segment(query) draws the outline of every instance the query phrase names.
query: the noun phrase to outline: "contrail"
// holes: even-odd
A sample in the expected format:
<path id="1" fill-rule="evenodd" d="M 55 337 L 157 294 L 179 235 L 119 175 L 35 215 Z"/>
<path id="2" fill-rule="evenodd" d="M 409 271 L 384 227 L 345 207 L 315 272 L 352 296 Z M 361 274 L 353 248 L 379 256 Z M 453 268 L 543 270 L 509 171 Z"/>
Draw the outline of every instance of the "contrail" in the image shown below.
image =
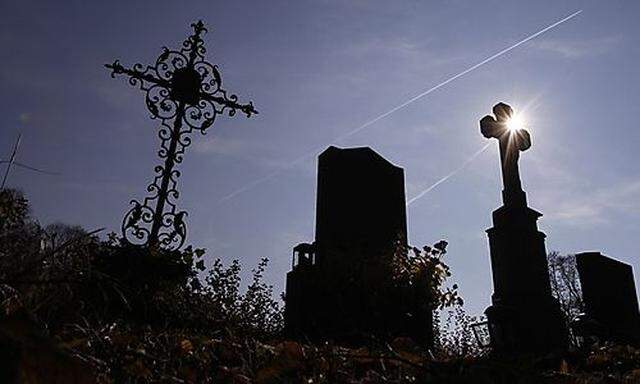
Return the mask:
<path id="1" fill-rule="evenodd" d="M 461 72 L 436 85 L 401 104 L 365 123 L 359 127 L 347 133 L 339 138 L 338 140 L 348 137 L 358 132 L 380 120 L 393 113 L 411 104 L 453 81 L 478 68 L 483 65 L 488 63 L 542 34 L 559 25 L 573 18 L 583 11 L 579 10 L 564 18 L 548 26 L 541 30 L 485 59 Z"/>
<path id="2" fill-rule="evenodd" d="M 406 204 L 407 207 L 417 200 L 421 198 L 426 194 L 462 170 L 477 157 L 487 149 L 488 149 L 491 144 L 492 143 L 488 143 L 462 163 L 462 165 L 457 168 L 431 185 L 425 189 L 409 200 Z"/>
<path id="3" fill-rule="evenodd" d="M 226 195 L 219 200 L 218 203 L 221 203 L 228 200 L 233 198 L 238 195 L 264 182 L 269 180 L 297 164 L 313 156 L 324 148 L 326 146 L 321 146 L 323 147 L 318 147 L 313 150 L 309 151 L 305 155 L 301 156 L 287 164 L 285 168 L 274 171 L 262 177 L 257 179 L 234 191 Z"/>
<path id="4" fill-rule="evenodd" d="M 516 43 L 488 57 L 474 65 L 432 87 L 384 113 L 374 118 L 354 129 L 336 138 L 332 142 L 341 141 L 359 132 L 386 117 L 426 96 L 444 86 L 478 68 L 494 60 L 550 30 L 570 20 L 584 11 L 579 10 L 563 18 Z M 294 160 L 285 168 L 274 172 L 250 183 L 223 197 L 219 202 L 230 199 L 243 192 L 247 191 L 255 186 L 272 178 L 294 165 L 309 157 L 314 155 L 316 151 L 312 153 L 308 153 Z"/>
<path id="5" fill-rule="evenodd" d="M 219 200 L 218 203 L 221 203 L 227 200 L 231 199 L 240 194 L 246 191 L 251 189 L 256 186 L 276 176 L 281 173 L 285 169 L 280 169 L 255 180 L 238 189 L 227 195 L 226 195 Z M 297 160 L 289 164 L 288 164 L 287 168 L 295 164 Z"/>

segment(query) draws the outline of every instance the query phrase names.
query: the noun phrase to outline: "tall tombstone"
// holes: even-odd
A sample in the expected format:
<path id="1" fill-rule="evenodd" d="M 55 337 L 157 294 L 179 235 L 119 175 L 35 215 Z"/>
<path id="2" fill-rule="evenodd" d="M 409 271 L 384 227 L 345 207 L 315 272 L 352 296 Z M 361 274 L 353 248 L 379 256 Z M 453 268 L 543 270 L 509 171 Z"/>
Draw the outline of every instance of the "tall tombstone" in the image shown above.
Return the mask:
<path id="1" fill-rule="evenodd" d="M 567 335 L 559 305 L 551 293 L 545 245 L 545 234 L 537 229 L 537 220 L 543 215 L 528 207 L 525 193 L 522 189 L 518 167 L 519 154 L 531 146 L 530 134 L 524 129 L 511 126 L 510 121 L 514 114 L 510 106 L 500 103 L 493 107 L 493 115 L 485 116 L 480 122 L 481 133 L 487 138 L 496 138 L 499 143 L 503 184 L 504 188 L 502 192 L 503 205 L 493 212 L 493 227 L 487 230 L 489 240 L 494 291 L 492 298 L 492 305 L 485 310 L 488 319 L 492 348 L 497 353 L 542 353 L 565 348 L 567 341 Z"/>
<path id="2" fill-rule="evenodd" d="M 319 155 L 318 164 L 316 220 L 316 243 L 319 253 L 317 262 L 335 264 L 347 261 L 352 264 L 363 258 L 371 257 L 376 258 L 381 257 L 393 247 L 398 238 L 406 238 L 406 207 L 403 169 L 392 164 L 370 148 L 339 148 L 332 146 Z M 348 255 L 343 259 L 342 254 Z"/>
<path id="3" fill-rule="evenodd" d="M 423 344 L 432 344 L 432 315 L 427 295 L 411 295 L 386 289 L 391 275 L 388 268 L 397 241 L 406 242 L 406 207 L 403 169 L 392 164 L 370 148 L 339 148 L 331 146 L 320 155 L 318 161 L 318 176 L 315 242 L 298 244 L 293 250 L 292 270 L 287 273 L 285 301 L 285 330 L 292 337 L 360 342 L 372 335 L 382 339 L 388 336 L 409 336 Z"/>
<path id="4" fill-rule="evenodd" d="M 632 267 L 627 264 L 605 256 L 598 252 L 586 252 L 576 254 L 576 262 L 580 280 L 585 308 L 586 319 L 582 319 L 582 324 L 592 324 L 591 330 L 585 329 L 592 336 L 596 336 L 605 340 L 637 344 L 640 340 L 640 315 L 638 307 L 638 302 Z"/>

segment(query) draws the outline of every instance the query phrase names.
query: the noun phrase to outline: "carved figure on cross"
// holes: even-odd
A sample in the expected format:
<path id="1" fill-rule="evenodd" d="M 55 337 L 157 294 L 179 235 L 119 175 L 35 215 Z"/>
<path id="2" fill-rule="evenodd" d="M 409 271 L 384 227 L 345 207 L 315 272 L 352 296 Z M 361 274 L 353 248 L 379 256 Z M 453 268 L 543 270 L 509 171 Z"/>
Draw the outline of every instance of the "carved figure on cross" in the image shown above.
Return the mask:
<path id="1" fill-rule="evenodd" d="M 510 127 L 509 122 L 514 116 L 514 111 L 510 106 L 504 103 L 498 103 L 493 108 L 493 115 L 487 115 L 480 120 L 480 129 L 484 137 L 489 138 L 495 138 L 499 141 L 501 165 L 504 190 L 503 191 L 503 200 L 506 206 L 517 205 L 526 205 L 525 195 L 522 190 L 518 167 L 519 153 L 528 149 L 531 145 L 530 133 L 522 127 Z"/>
<path id="2" fill-rule="evenodd" d="M 202 37 L 207 30 L 200 21 L 191 25 L 194 32 L 182 44 L 181 49 L 171 50 L 165 47 L 154 65 L 145 66 L 137 64 L 130 68 L 123 67 L 118 60 L 104 66 L 112 71 L 110 76 L 123 75 L 128 77 L 129 84 L 140 88 L 146 95 L 146 105 L 153 119 L 158 119 L 161 125 L 158 135 L 161 140 L 161 146 L 158 154 L 164 163 L 155 167 L 156 176 L 146 189 L 151 194 L 142 201 L 131 200 L 132 207 L 123 218 L 122 229 L 124 239 L 133 244 L 148 245 L 153 248 L 178 249 L 183 245 L 186 235 L 185 212 L 176 210 L 176 201 L 179 196 L 177 188 L 177 179 L 181 173 L 173 167 L 182 161 L 185 150 L 191 143 L 190 133 L 198 131 L 204 134 L 213 124 L 217 115 L 226 113 L 233 117 L 238 109 L 248 117 L 258 113 L 251 102 L 247 104 L 240 104 L 236 95 L 227 93 L 222 87 L 222 79 L 217 67 L 204 60 L 206 51 Z"/>

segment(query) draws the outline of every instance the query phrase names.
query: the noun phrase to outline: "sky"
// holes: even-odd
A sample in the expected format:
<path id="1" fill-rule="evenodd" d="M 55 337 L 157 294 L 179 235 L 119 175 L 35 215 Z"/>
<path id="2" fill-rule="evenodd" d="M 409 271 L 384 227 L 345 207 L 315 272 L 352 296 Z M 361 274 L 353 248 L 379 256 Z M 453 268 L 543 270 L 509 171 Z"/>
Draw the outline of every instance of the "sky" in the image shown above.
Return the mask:
<path id="1" fill-rule="evenodd" d="M 34 216 L 43 224 L 58 222 L 117 231 L 131 198 L 143 199 L 158 159 L 157 122 L 150 119 L 142 93 L 121 79 L 112 79 L 103 65 L 117 59 L 126 65 L 154 63 L 163 46 L 177 47 L 191 31 L 189 25 L 201 18 L 210 29 L 205 38 L 209 60 L 220 67 L 224 88 L 253 103 L 260 114 L 247 119 L 240 114 L 219 119 L 206 135 L 195 134 L 181 167 L 179 208 L 188 210 L 189 244 L 207 249 L 207 263 L 218 256 L 227 262 L 238 258 L 247 272 L 264 256 L 271 260 L 266 279 L 281 293 L 291 262 L 291 248 L 299 242 L 313 242 L 315 217 L 316 155 L 326 146 L 369 146 L 405 171 L 407 200 L 458 168 L 488 142 L 480 133 L 478 121 L 502 100 L 524 114 L 534 145 L 520 157 L 521 175 L 530 206 L 543 214 L 538 226 L 547 236 L 547 249 L 569 254 L 592 249 L 631 264 L 640 278 L 640 166 L 638 162 L 640 101 L 640 40 L 640 3 L 632 1 L 326 1 L 193 1 L 179 5 L 174 1 L 63 1 L 3 0 L 0 4 L 0 45 L 3 51 L 0 73 L 0 159 L 8 158 L 17 134 L 23 133 L 17 161 L 61 174 L 54 177 L 14 168 L 6 186 L 22 189 L 31 202 Z M 446 257 L 470 314 L 480 314 L 489 305 L 492 286 L 486 229 L 491 226 L 491 212 L 501 205 L 501 182 L 497 141 L 459 171 L 407 207 L 410 244 L 421 246 L 445 239 L 450 243 Z M 345 134 L 545 27 L 581 9 L 581 14 L 436 90 L 350 136 Z M 275 173 L 249 189 L 244 187 Z"/>

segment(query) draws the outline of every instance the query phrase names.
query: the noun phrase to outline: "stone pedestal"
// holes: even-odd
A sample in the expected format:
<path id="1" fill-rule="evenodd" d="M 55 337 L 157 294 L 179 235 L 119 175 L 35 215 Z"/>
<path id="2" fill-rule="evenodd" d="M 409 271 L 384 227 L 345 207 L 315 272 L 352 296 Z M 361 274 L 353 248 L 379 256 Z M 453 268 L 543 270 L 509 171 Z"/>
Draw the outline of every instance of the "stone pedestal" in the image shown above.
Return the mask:
<path id="1" fill-rule="evenodd" d="M 559 305 L 551 294 L 545 245 L 545 234 L 538 230 L 537 221 L 541 214 L 527 206 L 524 192 L 517 190 L 517 196 L 504 196 L 507 203 L 493 212 L 493 227 L 487 230 L 489 238 L 494 289 L 492 304 L 485 312 L 488 318 L 492 347 L 496 353 L 542 353 L 566 348 L 567 335 Z"/>

